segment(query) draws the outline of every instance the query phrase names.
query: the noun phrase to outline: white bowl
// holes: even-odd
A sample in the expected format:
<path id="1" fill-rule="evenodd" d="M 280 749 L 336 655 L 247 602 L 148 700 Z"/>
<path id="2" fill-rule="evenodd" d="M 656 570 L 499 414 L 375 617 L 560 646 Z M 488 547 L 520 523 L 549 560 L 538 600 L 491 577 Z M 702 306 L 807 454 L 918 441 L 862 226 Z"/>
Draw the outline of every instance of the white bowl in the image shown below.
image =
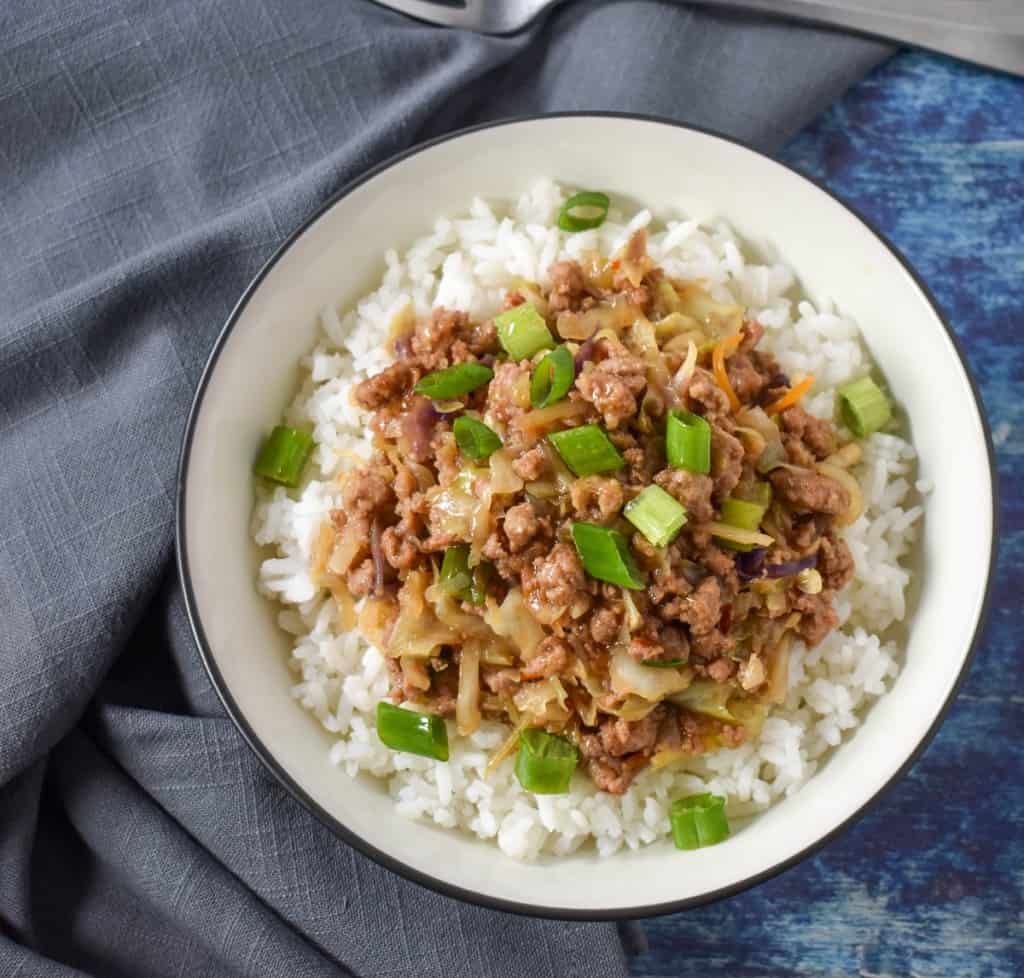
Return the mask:
<path id="1" fill-rule="evenodd" d="M 854 819 L 909 766 L 938 726 L 966 670 L 985 605 L 993 555 L 993 489 L 991 449 L 978 398 L 953 338 L 924 288 L 892 246 L 825 190 L 787 167 L 726 138 L 662 121 L 610 115 L 570 115 L 501 123 L 440 139 L 399 156 L 341 191 L 290 237 L 247 289 L 217 341 L 195 398 L 183 445 L 178 500 L 178 562 L 195 635 L 205 664 L 225 707 L 258 755 L 287 788 L 348 842 L 395 871 L 451 895 L 503 909 L 583 919 L 643 916 L 677 910 L 741 890 L 796 862 Z M 255 589 L 258 555 L 249 535 L 253 498 L 251 466 L 257 447 L 295 393 L 298 360 L 313 346 L 318 310 L 331 301 L 349 302 L 369 291 L 381 275 L 385 250 L 404 246 L 430 229 L 436 216 L 464 212 L 472 195 L 511 200 L 534 179 L 547 176 L 575 187 L 595 187 L 648 206 L 679 205 L 699 220 L 721 215 L 753 243 L 770 242 L 794 268 L 811 299 L 831 297 L 860 323 L 867 342 L 908 416 L 922 477 L 934 481 L 920 543 L 916 599 L 908 625 L 905 664 L 891 691 L 871 708 L 867 721 L 807 784 L 718 847 L 682 854 L 665 842 L 603 859 L 590 850 L 558 861 L 519 865 L 490 843 L 398 817 L 380 781 L 350 778 L 327 762 L 327 733 L 290 696 L 286 638 L 275 625 L 273 608 Z"/>

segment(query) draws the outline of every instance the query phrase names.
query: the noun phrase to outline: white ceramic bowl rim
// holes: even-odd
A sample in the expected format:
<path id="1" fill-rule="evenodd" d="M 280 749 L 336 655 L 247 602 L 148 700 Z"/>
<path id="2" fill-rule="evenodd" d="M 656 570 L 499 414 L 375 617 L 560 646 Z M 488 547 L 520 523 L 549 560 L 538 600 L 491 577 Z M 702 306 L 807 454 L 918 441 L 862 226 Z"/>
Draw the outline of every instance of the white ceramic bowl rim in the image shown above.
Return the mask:
<path id="1" fill-rule="evenodd" d="M 978 387 L 956 336 L 927 286 L 893 243 L 864 215 L 815 179 L 733 137 L 708 128 L 684 124 L 658 116 L 627 113 L 583 111 L 526 115 L 469 127 L 420 143 L 371 168 L 325 200 L 275 251 L 237 302 L 214 344 L 195 393 L 186 424 L 179 463 L 176 508 L 176 543 L 177 563 L 189 619 L 204 667 L 224 708 L 252 750 L 284 788 L 339 837 L 371 859 L 411 881 L 451 897 L 505 912 L 573 920 L 616 920 L 655 916 L 682 911 L 732 896 L 769 879 L 809 857 L 867 813 L 890 788 L 904 776 L 923 753 L 947 715 L 970 668 L 990 610 L 993 578 L 998 546 L 998 481 L 991 435 Z M 888 782 L 837 826 L 800 851 L 732 885 L 693 897 L 651 905 L 601 910 L 543 907 L 497 898 L 448 883 L 416 869 L 366 841 L 316 802 L 289 774 L 255 732 L 233 696 L 217 664 L 200 618 L 189 565 L 185 515 L 186 487 L 193 437 L 208 384 L 227 340 L 256 290 L 293 244 L 328 210 L 377 175 L 432 147 L 475 132 L 544 119 L 586 117 L 633 120 L 693 131 L 732 143 L 790 171 L 829 196 L 861 222 L 896 259 L 916 285 L 947 334 L 969 386 L 984 436 L 991 488 L 992 540 L 986 570 L 984 596 L 962 666 L 949 694 L 931 725 Z"/>

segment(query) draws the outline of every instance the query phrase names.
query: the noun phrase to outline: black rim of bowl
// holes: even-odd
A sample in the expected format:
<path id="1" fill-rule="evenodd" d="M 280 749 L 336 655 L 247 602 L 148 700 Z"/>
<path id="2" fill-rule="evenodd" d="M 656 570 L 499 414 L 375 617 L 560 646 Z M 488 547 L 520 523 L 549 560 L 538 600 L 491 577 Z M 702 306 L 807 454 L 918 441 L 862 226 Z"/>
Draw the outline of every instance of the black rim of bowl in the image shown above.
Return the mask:
<path id="1" fill-rule="evenodd" d="M 444 895 L 497 910 L 533 916 L 586 921 L 608 921 L 651 917 L 690 909 L 732 896 L 770 879 L 812 855 L 870 811 L 890 788 L 902 779 L 930 743 L 948 713 L 968 673 L 989 614 L 998 537 L 998 479 L 990 430 L 977 384 L 955 334 L 927 286 L 899 250 L 869 219 L 817 180 L 729 135 L 655 116 L 610 112 L 567 112 L 510 118 L 465 128 L 419 144 L 385 160 L 331 195 L 278 247 L 237 302 L 213 346 L 196 391 L 187 420 L 179 462 L 176 507 L 176 547 L 178 568 L 190 624 L 205 668 L 223 706 L 245 740 L 281 785 L 346 843 L 398 875 Z M 442 881 L 415 869 L 368 843 L 313 800 L 292 778 L 250 726 L 223 679 L 199 618 L 189 565 L 185 524 L 186 486 L 194 430 L 207 387 L 225 343 L 256 290 L 292 244 L 331 207 L 377 175 L 434 146 L 479 131 L 552 118 L 624 119 L 694 131 L 732 143 L 788 170 L 830 196 L 868 228 L 901 265 L 916 284 L 949 337 L 972 393 L 984 435 L 992 492 L 992 536 L 983 601 L 963 664 L 951 691 L 928 730 L 895 774 L 867 801 L 832 830 L 792 856 L 727 887 L 690 898 L 605 911 L 531 905 L 489 896 Z"/>

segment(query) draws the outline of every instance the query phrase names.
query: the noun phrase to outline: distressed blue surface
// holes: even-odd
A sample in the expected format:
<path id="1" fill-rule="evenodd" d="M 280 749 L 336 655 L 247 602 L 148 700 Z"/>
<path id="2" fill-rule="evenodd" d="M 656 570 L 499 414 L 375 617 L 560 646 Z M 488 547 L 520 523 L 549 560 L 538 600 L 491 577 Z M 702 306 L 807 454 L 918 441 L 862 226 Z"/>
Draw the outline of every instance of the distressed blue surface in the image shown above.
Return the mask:
<path id="1" fill-rule="evenodd" d="M 854 89 L 786 149 L 784 158 L 852 203 L 890 236 L 929 285 L 963 345 L 982 392 L 995 439 L 1002 495 L 999 563 L 991 616 L 967 682 L 939 734 L 910 775 L 884 797 L 871 814 L 812 859 L 754 890 L 711 907 L 645 922 L 651 950 L 632 960 L 633 975 L 711 978 L 779 978 L 841 975 L 862 978 L 1019 978 L 1024 975 L 1024 658 L 1017 631 L 1024 594 L 1024 541 L 1021 485 L 1024 463 L 1024 82 L 926 54 L 901 54 Z"/>

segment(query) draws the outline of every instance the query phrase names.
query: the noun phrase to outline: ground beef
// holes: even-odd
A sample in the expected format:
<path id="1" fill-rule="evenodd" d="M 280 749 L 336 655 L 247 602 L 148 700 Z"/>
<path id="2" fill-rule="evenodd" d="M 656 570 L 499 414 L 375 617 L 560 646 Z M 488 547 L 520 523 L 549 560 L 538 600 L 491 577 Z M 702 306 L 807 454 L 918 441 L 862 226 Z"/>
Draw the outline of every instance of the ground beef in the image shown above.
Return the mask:
<path id="1" fill-rule="evenodd" d="M 574 481 L 570 489 L 570 501 L 576 517 L 581 520 L 595 522 L 606 521 L 621 510 L 625 500 L 623 485 L 614 478 L 598 476 L 590 476 Z"/>
<path id="2" fill-rule="evenodd" d="M 805 514 L 798 516 L 793 516 L 791 520 L 791 527 L 785 538 L 795 553 L 799 554 L 808 552 L 820 537 L 831 521 L 829 517 L 822 514 Z"/>
<path id="3" fill-rule="evenodd" d="M 769 477 L 775 492 L 790 505 L 800 510 L 836 515 L 845 511 L 850 503 L 850 497 L 846 489 L 836 481 L 811 470 L 776 469 Z"/>
<path id="4" fill-rule="evenodd" d="M 599 728 L 600 745 L 604 752 L 613 757 L 621 757 L 625 755 L 648 750 L 654 746 L 662 718 L 662 709 L 656 708 L 643 719 L 632 722 L 619 718 L 610 718 L 602 723 Z"/>
<path id="5" fill-rule="evenodd" d="M 437 431 L 431 442 L 432 461 L 437 471 L 439 486 L 446 487 L 452 484 L 462 471 L 462 458 L 453 434 L 450 430 Z"/>
<path id="6" fill-rule="evenodd" d="M 711 534 L 705 531 L 695 530 L 691 534 L 691 539 L 695 552 L 695 559 L 709 571 L 720 579 L 735 576 L 735 562 L 733 553 L 725 551 L 714 543 Z"/>
<path id="7" fill-rule="evenodd" d="M 536 515 L 529 501 L 515 505 L 506 511 L 503 527 L 512 554 L 523 550 L 538 534 L 545 531 L 545 525 Z"/>
<path id="8" fill-rule="evenodd" d="M 741 331 L 743 337 L 737 349 L 737 355 L 744 355 L 752 353 L 757 344 L 763 336 L 765 331 L 764 327 L 757 320 L 748 320 L 742 326 Z M 757 364 L 759 369 L 761 364 Z"/>
<path id="9" fill-rule="evenodd" d="M 531 369 L 529 360 L 519 363 L 508 361 L 496 364 L 494 368 L 494 376 L 488 388 L 486 413 L 496 421 L 506 424 L 523 413 L 529 406 L 529 378 Z"/>
<path id="10" fill-rule="evenodd" d="M 713 660 L 707 665 L 707 675 L 718 683 L 723 683 L 728 681 L 736 670 L 736 663 L 732 660 L 724 656 Z"/>
<path id="11" fill-rule="evenodd" d="M 500 348 L 497 332 L 493 320 L 487 320 L 472 327 L 466 342 L 469 351 L 475 356 L 482 357 L 496 354 Z"/>
<path id="12" fill-rule="evenodd" d="M 686 508 L 688 520 L 697 523 L 704 523 L 713 520 L 715 514 L 711 499 L 714 483 L 709 476 L 674 468 L 665 468 L 654 476 L 654 482 L 663 488 Z"/>
<path id="13" fill-rule="evenodd" d="M 404 500 L 411 499 L 418 491 L 419 487 L 419 483 L 415 475 L 408 467 L 401 465 L 398 469 L 394 482 L 394 490 L 399 500 Z"/>
<path id="14" fill-rule="evenodd" d="M 595 785 L 601 790 L 613 795 L 621 795 L 626 792 L 638 772 L 646 764 L 646 758 L 640 754 L 623 760 L 607 757 L 600 759 L 589 759 L 587 768 L 588 773 Z"/>
<path id="15" fill-rule="evenodd" d="M 727 396 L 716 383 L 711 373 L 699 367 L 694 370 L 687 389 L 687 395 L 691 403 L 691 409 L 703 415 L 707 421 L 720 424 L 731 423 L 730 404 Z"/>
<path id="16" fill-rule="evenodd" d="M 836 451 L 836 438 L 834 428 L 830 422 L 816 418 L 797 405 L 782 412 L 780 416 L 780 426 L 784 432 L 799 439 L 817 460 L 823 460 Z"/>
<path id="17" fill-rule="evenodd" d="M 366 558 L 346 574 L 346 582 L 349 592 L 356 598 L 365 597 L 373 592 L 375 580 L 375 568 L 372 558 Z"/>
<path id="18" fill-rule="evenodd" d="M 744 450 L 742 444 L 736 437 L 716 424 L 711 427 L 711 474 L 715 493 L 720 499 L 728 496 L 739 481 L 743 470 Z"/>
<path id="19" fill-rule="evenodd" d="M 556 675 L 566 669 L 572 658 L 572 650 L 566 641 L 553 635 L 544 639 L 538 647 L 535 654 L 526 664 L 523 668 L 521 673 L 523 680 L 537 680 Z"/>
<path id="20" fill-rule="evenodd" d="M 632 638 L 627 648 L 627 653 L 635 660 L 639 662 L 655 661 L 664 657 L 664 649 L 653 638 L 645 636 L 637 636 Z"/>
<path id="21" fill-rule="evenodd" d="M 431 688 L 428 696 L 418 691 L 417 699 L 433 713 L 437 715 L 448 717 L 454 716 L 457 702 L 458 671 L 453 665 L 433 673 Z"/>
<path id="22" fill-rule="evenodd" d="M 768 378 L 760 373 L 751 357 L 746 354 L 738 353 L 727 360 L 727 374 L 733 390 L 740 402 L 746 404 L 755 403 L 768 382 Z"/>
<path id="23" fill-rule="evenodd" d="M 849 583 L 855 573 L 855 564 L 851 551 L 845 542 L 831 534 L 822 538 L 818 553 L 818 559 L 817 568 L 822 577 L 824 587 L 829 590 L 837 591 Z"/>
<path id="24" fill-rule="evenodd" d="M 679 613 L 679 620 L 689 625 L 691 634 L 695 636 L 705 634 L 715 628 L 721 616 L 722 595 L 721 586 L 717 578 L 709 576 L 687 597 Z"/>
<path id="25" fill-rule="evenodd" d="M 389 527 L 383 531 L 381 539 L 381 547 L 384 557 L 395 570 L 407 570 L 413 568 L 420 558 L 420 550 L 417 539 L 401 527 Z"/>
<path id="26" fill-rule="evenodd" d="M 782 433 L 782 442 L 785 449 L 788 462 L 793 465 L 809 469 L 815 466 L 816 458 L 814 454 L 797 435 Z"/>
<path id="27" fill-rule="evenodd" d="M 538 480 L 548 467 L 548 461 L 544 445 L 539 444 L 524 452 L 513 460 L 512 467 L 515 473 L 525 481 L 530 482 Z"/>
<path id="28" fill-rule="evenodd" d="M 507 691 L 514 691 L 519 687 L 521 680 L 520 670 L 516 668 L 485 668 L 481 668 L 481 679 L 484 685 L 493 693 L 497 694 Z"/>
<path id="29" fill-rule="evenodd" d="M 506 582 L 514 581 L 520 577 L 524 570 L 528 571 L 534 561 L 545 554 L 549 548 L 546 535 L 533 541 L 522 550 L 516 553 L 510 552 L 504 532 L 500 529 L 495 529 L 482 546 L 482 555 L 494 564 L 500 578 Z"/>
<path id="30" fill-rule="evenodd" d="M 419 691 L 413 686 L 409 684 L 397 658 L 385 656 L 385 663 L 390 681 L 390 699 L 396 703 L 401 703 L 408 699 L 412 700 Z"/>
<path id="31" fill-rule="evenodd" d="M 736 645 L 735 639 L 716 628 L 702 634 L 692 634 L 690 647 L 693 658 L 711 662 L 730 652 Z"/>
<path id="32" fill-rule="evenodd" d="M 413 371 L 408 364 L 399 361 L 386 368 L 381 372 L 359 383 L 354 390 L 353 397 L 358 405 L 368 410 L 376 410 L 391 401 L 402 398 L 411 388 L 414 381 Z"/>
<path id="33" fill-rule="evenodd" d="M 589 362 L 577 378 L 575 385 L 581 396 L 600 412 L 608 429 L 615 430 L 627 419 L 636 414 L 638 407 L 637 398 L 646 385 L 646 366 L 642 360 L 624 351 L 611 354 L 597 363 Z"/>
<path id="34" fill-rule="evenodd" d="M 548 297 L 548 303 L 551 310 L 558 312 L 569 310 L 578 310 L 582 301 L 587 294 L 585 279 L 580 265 L 574 261 L 561 261 L 553 264 L 548 271 L 551 282 L 551 291 Z"/>
<path id="35" fill-rule="evenodd" d="M 669 625 L 660 628 L 653 634 L 635 636 L 627 647 L 628 654 L 637 661 L 642 662 L 673 661 L 678 660 L 686 661 L 689 655 L 689 643 L 684 632 L 681 628 Z"/>
<path id="36" fill-rule="evenodd" d="M 689 656 L 689 643 L 685 631 L 679 627 L 668 625 L 660 628 L 658 632 L 658 637 L 664 651 L 663 659 L 671 660 L 687 660 Z"/>
<path id="37" fill-rule="evenodd" d="M 523 584 L 527 602 L 531 609 L 539 613 L 541 620 L 549 619 L 551 610 L 570 606 L 577 592 L 584 589 L 586 582 L 583 569 L 574 547 L 566 543 L 557 543 L 547 556 L 534 560 L 528 574 L 524 571 Z"/>
<path id="38" fill-rule="evenodd" d="M 375 525 L 380 528 L 393 521 L 397 503 L 392 486 L 392 470 L 377 458 L 365 467 L 354 471 L 347 476 L 342 493 L 342 508 L 331 512 L 330 517 L 336 528 L 344 530 L 349 539 L 357 544 L 353 561 L 348 570 L 347 578 L 349 589 L 355 596 L 364 596 L 374 590 L 375 570 L 372 559 L 361 560 L 370 550 Z"/>
<path id="39" fill-rule="evenodd" d="M 417 323 L 410 342 L 411 351 L 417 362 L 425 371 L 432 371 L 444 368 L 466 356 L 456 357 L 451 355 L 453 345 L 468 325 L 468 317 L 464 312 L 438 308 L 433 310 L 429 316 L 421 318 Z"/>
<path id="40" fill-rule="evenodd" d="M 838 616 L 832 604 L 832 595 L 830 591 L 824 590 L 816 595 L 798 593 L 793 604 L 793 610 L 799 612 L 801 616 L 797 629 L 800 635 L 809 647 L 813 647 L 819 644 L 832 630 L 838 623 Z"/>
<path id="41" fill-rule="evenodd" d="M 596 610 L 591 617 L 589 625 L 589 631 L 593 640 L 602 645 L 609 645 L 617 639 L 620 631 L 621 613 L 617 608 L 609 607 L 604 607 Z"/>

